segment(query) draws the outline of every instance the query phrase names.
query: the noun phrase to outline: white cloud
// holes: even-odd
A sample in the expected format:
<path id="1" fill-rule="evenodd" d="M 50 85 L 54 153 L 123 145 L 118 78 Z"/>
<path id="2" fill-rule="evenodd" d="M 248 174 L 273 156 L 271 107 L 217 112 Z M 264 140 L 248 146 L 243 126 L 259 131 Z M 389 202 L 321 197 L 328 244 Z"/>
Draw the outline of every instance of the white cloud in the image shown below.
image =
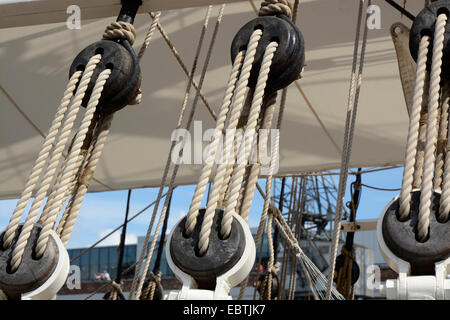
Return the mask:
<path id="1" fill-rule="evenodd" d="M 118 246 L 120 242 L 121 232 L 121 230 L 118 230 L 111 235 L 106 239 L 97 246 Z M 125 240 L 125 244 L 136 244 L 137 242 L 137 237 L 135 234 L 131 233 L 127 233 L 126 236 Z M 113 229 L 106 229 L 99 232 L 98 238 L 101 238 L 105 236 L 110 233 Z"/>

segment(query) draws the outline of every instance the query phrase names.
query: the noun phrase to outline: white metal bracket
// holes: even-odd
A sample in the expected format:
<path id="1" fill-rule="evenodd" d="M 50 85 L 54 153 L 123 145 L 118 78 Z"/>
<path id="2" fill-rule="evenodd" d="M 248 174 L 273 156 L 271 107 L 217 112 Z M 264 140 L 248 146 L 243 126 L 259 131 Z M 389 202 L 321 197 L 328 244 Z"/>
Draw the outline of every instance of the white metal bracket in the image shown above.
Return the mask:
<path id="1" fill-rule="evenodd" d="M 55 269 L 52 274 L 43 285 L 32 291 L 22 295 L 22 300 L 48 300 L 53 299 L 64 284 L 66 280 L 69 273 L 70 265 L 69 255 L 68 255 L 67 251 L 59 237 L 52 229 L 50 232 L 50 237 L 54 239 L 58 249 L 58 261 Z"/>
<path id="2" fill-rule="evenodd" d="M 390 300 L 450 300 L 450 279 L 446 279 L 450 273 L 450 257 L 442 261 L 435 263 L 435 275 L 423 276 L 410 276 L 411 267 L 410 263 L 398 257 L 389 249 L 384 240 L 382 232 L 382 225 L 385 214 L 392 203 L 398 199 L 398 195 L 390 202 L 386 206 L 383 210 L 378 220 L 377 229 L 377 238 L 381 254 L 390 267 L 399 274 L 399 278 L 387 280 L 385 286 L 381 286 L 381 294 Z"/>

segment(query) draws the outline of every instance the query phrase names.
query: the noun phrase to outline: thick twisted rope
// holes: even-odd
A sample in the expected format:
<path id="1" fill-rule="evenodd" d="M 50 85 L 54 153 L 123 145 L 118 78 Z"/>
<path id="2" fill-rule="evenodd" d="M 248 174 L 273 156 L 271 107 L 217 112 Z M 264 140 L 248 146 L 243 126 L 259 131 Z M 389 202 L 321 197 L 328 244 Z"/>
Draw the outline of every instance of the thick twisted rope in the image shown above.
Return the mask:
<path id="1" fill-rule="evenodd" d="M 11 262 L 12 271 L 17 269 L 22 259 L 24 250 L 32 229 L 35 219 L 49 187 L 53 176 L 59 163 L 64 151 L 64 149 L 81 105 L 82 100 L 95 68 L 101 58 L 101 55 L 96 55 L 90 59 L 82 76 L 71 105 L 67 113 L 65 121 L 52 155 L 45 175 L 40 188 L 31 209 L 13 252 Z M 41 243 L 39 247 L 39 258 L 45 249 L 50 230 L 46 230 L 45 247 L 43 247 L 42 239 L 41 237 L 45 228 L 45 224 L 44 227 L 40 234 Z"/>
<path id="2" fill-rule="evenodd" d="M 400 195 L 400 219 L 403 220 L 408 219 L 410 211 L 411 193 L 413 186 L 414 171 L 415 167 L 419 134 L 422 100 L 424 90 L 426 74 L 426 69 L 428 50 L 430 39 L 428 36 L 424 36 L 421 40 L 419 48 L 419 52 L 417 62 L 416 79 L 414 91 L 413 102 L 410 113 L 410 120 L 405 157 L 405 165 L 403 174 L 402 187 Z"/>
<path id="3" fill-rule="evenodd" d="M 42 256 L 46 248 L 50 232 L 58 216 L 60 206 L 68 185 L 69 185 L 73 170 L 77 169 L 75 166 L 77 162 L 80 151 L 94 115 L 105 84 L 111 72 L 110 68 L 102 71 L 96 81 L 86 109 L 86 111 L 72 147 L 72 149 L 67 158 L 67 163 L 62 175 L 60 183 L 56 188 L 58 190 L 55 196 L 54 201 L 49 210 L 48 217 L 45 222 L 43 228 L 37 241 L 36 249 L 36 253 L 38 257 Z"/>
<path id="4" fill-rule="evenodd" d="M 266 0 L 261 3 L 261 6 L 258 15 L 261 16 L 273 15 L 282 14 L 286 15 L 287 17 L 291 17 L 292 15 L 292 8 L 290 3 L 286 0 Z"/>
<path id="5" fill-rule="evenodd" d="M 427 138 L 425 149 L 423 173 L 423 178 L 420 199 L 419 215 L 418 228 L 417 226 L 419 241 L 425 241 L 428 235 L 430 210 L 431 203 L 433 175 L 435 157 L 437 130 L 437 122 L 439 103 L 439 93 L 440 89 L 442 58 L 446 23 L 448 18 L 446 14 L 440 14 L 437 19 L 435 30 L 433 48 L 433 54 L 430 78 L 430 85 L 428 111 Z"/>
<path id="6" fill-rule="evenodd" d="M 220 137 L 224 128 L 227 115 L 229 111 L 233 95 L 243 62 L 245 51 L 241 51 L 237 56 L 234 62 L 225 93 L 216 124 L 215 134 L 209 148 L 208 156 L 205 161 L 200 177 L 195 190 L 187 217 L 185 226 L 186 234 L 191 234 L 196 224 L 198 214 L 204 195 L 214 164 L 214 160 L 219 147 Z"/>
<path id="7" fill-rule="evenodd" d="M 448 123 L 449 110 L 448 99 L 448 95 L 446 96 L 443 89 L 442 91 L 440 105 L 440 118 L 438 138 L 436 148 L 437 155 L 436 156 L 434 176 L 433 183 L 433 189 L 436 191 L 441 191 L 442 184 L 443 180 L 443 174 L 444 168 L 445 156 L 447 149 Z"/>
<path id="8" fill-rule="evenodd" d="M 443 176 L 442 194 L 441 194 L 439 211 L 438 216 L 438 220 L 442 222 L 447 221 L 449 216 L 450 210 L 450 147 L 449 143 L 450 139 L 450 130 L 447 128 L 447 142 L 445 146 L 446 150 L 445 151 L 445 160 Z M 450 100 L 450 85 L 445 85 L 443 89 L 444 90 L 443 95 L 443 108 L 446 108 L 448 111 Z"/>
<path id="9" fill-rule="evenodd" d="M 69 239 L 85 196 L 100 158 L 109 133 L 113 117 L 113 113 L 100 120 L 95 136 L 97 137 L 92 151 L 86 166 L 82 171 L 77 182 L 77 189 L 72 197 L 73 201 L 70 206 L 60 234 L 61 240 L 65 246 L 67 244 Z"/>
<path id="10" fill-rule="evenodd" d="M 250 213 L 250 209 L 253 201 L 253 197 L 257 182 L 259 177 L 261 166 L 260 160 L 258 162 L 252 165 L 250 171 L 247 184 L 244 195 L 240 212 L 240 214 L 245 221 L 247 221 Z M 276 95 L 271 95 L 270 100 L 266 103 L 263 123 L 260 129 L 266 130 L 270 129 L 272 125 L 273 117 L 275 109 Z M 261 145 L 262 149 L 258 152 L 265 155 L 266 149 L 266 143 L 263 142 Z"/>
<path id="11" fill-rule="evenodd" d="M 14 238 L 14 236 L 20 221 L 34 189 L 39 179 L 41 173 L 50 155 L 50 153 L 54 146 L 54 142 L 59 131 L 67 109 L 82 73 L 81 70 L 73 74 L 68 83 L 59 107 L 58 108 L 54 119 L 49 130 L 49 132 L 45 139 L 33 168 L 26 183 L 25 187 L 12 215 L 3 237 L 3 248 L 6 249 L 10 247 Z"/>
<path id="12" fill-rule="evenodd" d="M 227 129 L 227 133 L 231 133 L 235 132 L 244 103 L 247 84 L 253 64 L 254 58 L 256 53 L 256 49 L 262 34 L 261 30 L 257 29 L 251 35 L 244 60 L 240 77 L 236 89 L 233 103 Z M 199 247 L 200 253 L 201 255 L 206 252 L 209 241 L 209 236 L 215 212 L 220 194 L 219 193 L 222 189 L 224 177 L 229 165 L 226 160 L 218 166 L 217 171 L 211 191 L 200 232 Z M 226 156 L 232 152 L 233 144 L 232 139 L 226 139 L 224 150 L 224 155 Z"/>
<path id="13" fill-rule="evenodd" d="M 231 226 L 233 219 L 233 213 L 235 212 L 239 193 L 241 189 L 246 168 L 253 144 L 253 141 L 256 135 L 256 128 L 262 105 L 264 93 L 274 54 L 278 46 L 278 42 L 271 42 L 266 48 L 261 65 L 250 111 L 249 117 L 247 123 L 245 135 L 248 136 L 243 140 L 245 159 L 237 163 L 232 177 L 229 196 L 221 224 L 221 234 L 224 238 L 228 237 L 231 231 Z"/>
<path id="14" fill-rule="evenodd" d="M 361 49 L 360 62 L 358 74 L 356 71 L 361 24 L 363 13 L 364 0 L 360 0 L 356 35 L 355 40 L 353 57 L 352 72 L 348 101 L 346 122 L 345 127 L 344 142 L 342 150 L 342 154 L 338 192 L 332 241 L 330 256 L 330 263 L 326 294 L 326 300 L 331 299 L 336 260 L 340 231 L 342 214 L 350 160 L 356 119 L 359 96 L 361 86 L 367 39 L 368 27 L 366 23 L 369 13 L 366 14 L 366 19 L 364 19 L 364 30 L 363 41 Z M 369 0 L 367 5 L 371 5 L 371 0 Z"/>
<path id="15" fill-rule="evenodd" d="M 121 22 L 113 22 L 109 25 L 106 28 L 103 35 L 103 39 L 107 40 L 124 39 L 128 40 L 128 42 L 132 45 L 133 45 L 136 37 L 136 32 L 134 26 L 130 23 L 119 21 Z"/>

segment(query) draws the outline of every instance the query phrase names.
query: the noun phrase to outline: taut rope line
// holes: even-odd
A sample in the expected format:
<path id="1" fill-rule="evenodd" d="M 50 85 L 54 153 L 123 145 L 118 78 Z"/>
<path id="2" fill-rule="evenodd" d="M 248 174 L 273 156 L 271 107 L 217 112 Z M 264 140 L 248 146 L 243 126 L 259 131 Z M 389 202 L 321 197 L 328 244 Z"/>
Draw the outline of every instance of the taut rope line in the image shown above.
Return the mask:
<path id="1" fill-rule="evenodd" d="M 333 282 L 339 238 L 342 214 L 347 179 L 353 139 L 360 90 L 361 86 L 368 31 L 367 20 L 369 13 L 366 13 L 366 19 L 362 19 L 364 2 L 364 0 L 360 0 L 357 27 L 353 56 L 352 73 L 347 111 L 344 140 L 344 144 L 342 150 L 342 157 L 336 209 L 332 242 L 330 254 L 330 263 L 326 293 L 326 300 L 330 299 L 333 286 Z M 358 52 L 361 24 L 361 20 L 364 20 L 364 31 L 360 60 L 359 71 L 356 72 L 358 56 Z M 369 0 L 367 5 L 371 5 L 371 0 Z"/>

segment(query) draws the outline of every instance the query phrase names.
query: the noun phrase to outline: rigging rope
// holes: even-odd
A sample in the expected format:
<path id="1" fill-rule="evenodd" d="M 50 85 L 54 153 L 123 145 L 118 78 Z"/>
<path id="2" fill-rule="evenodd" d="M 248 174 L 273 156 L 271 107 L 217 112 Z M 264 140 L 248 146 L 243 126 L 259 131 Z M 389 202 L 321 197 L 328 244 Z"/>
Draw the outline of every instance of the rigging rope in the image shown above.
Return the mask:
<path id="1" fill-rule="evenodd" d="M 113 112 L 108 113 L 98 112 L 97 108 L 105 85 L 112 72 L 110 68 L 101 71 L 94 83 L 92 91 L 89 95 L 85 112 L 80 125 L 68 148 L 68 154 L 65 153 L 65 149 L 84 98 L 97 66 L 102 59 L 102 53 L 89 57 L 85 70 L 76 71 L 72 74 L 54 118 L 48 134 L 45 138 L 37 159 L 6 229 L 3 239 L 3 246 L 5 250 L 11 246 L 24 211 L 43 172 L 39 187 L 35 193 L 35 197 L 13 249 L 10 265 L 12 273 L 17 270 L 22 260 L 25 248 L 39 212 L 53 182 L 52 188 L 38 221 L 42 226 L 35 248 L 36 257 L 40 258 L 45 252 L 50 234 L 64 205 L 68 201 L 56 231 L 65 247 L 67 245 L 85 194 L 86 193 L 105 144 L 113 116 Z M 114 40 L 122 39 L 133 45 L 136 34 L 133 24 L 121 22 L 115 22 L 106 28 L 103 39 Z M 141 94 L 137 94 L 131 104 L 139 103 Z M 147 35 L 145 45 L 148 46 L 151 36 Z"/>
<path id="2" fill-rule="evenodd" d="M 441 84 L 441 76 L 443 60 L 443 51 L 445 32 L 448 18 L 446 13 L 438 14 L 434 35 L 431 69 L 430 73 L 427 72 L 427 65 L 428 55 L 431 39 L 430 35 L 424 34 L 421 39 L 419 44 L 415 87 L 408 134 L 407 146 L 405 156 L 405 165 L 400 196 L 400 204 L 399 215 L 401 222 L 406 220 L 410 217 L 412 193 L 415 189 L 420 189 L 420 198 L 418 224 L 417 228 L 418 234 L 418 240 L 424 242 L 428 238 L 431 208 L 431 198 L 434 191 L 442 191 L 438 216 L 440 221 L 445 221 L 450 209 L 449 202 L 450 193 L 449 172 L 450 167 L 448 153 L 448 108 L 449 84 Z"/>
<path id="3" fill-rule="evenodd" d="M 425 147 L 423 178 L 420 199 L 418 230 L 418 237 L 420 241 L 425 241 L 428 235 L 429 221 L 432 190 L 433 168 L 434 170 L 437 129 L 437 122 L 439 107 L 439 96 L 441 76 L 441 71 L 445 30 L 446 24 L 448 19 L 447 14 L 443 13 L 438 16 L 435 29 L 433 48 L 433 54 L 430 79 L 430 85 L 428 109 L 427 140 Z"/>
<path id="4" fill-rule="evenodd" d="M 148 254 L 146 254 L 151 231 L 155 219 L 158 206 L 166 180 L 171 160 L 172 151 L 175 145 L 175 141 L 173 140 L 169 153 L 165 168 L 161 185 L 151 221 L 145 238 L 143 247 L 140 258 L 137 265 L 136 274 L 133 280 L 132 286 L 130 290 L 130 294 L 129 299 L 132 299 L 134 293 L 136 298 L 140 296 L 146 275 L 155 246 L 158 235 L 166 213 L 168 202 L 168 198 L 166 197 L 151 245 Z M 203 42 L 207 27 L 212 7 L 213 6 L 209 6 L 206 15 L 202 28 L 198 45 L 193 65 L 182 106 L 178 123 L 177 129 L 181 127 L 182 122 L 188 99 L 193 77 L 196 69 L 197 62 Z M 217 21 L 205 61 L 204 67 L 202 71 L 200 82 L 194 99 L 190 115 L 185 128 L 189 129 L 195 112 L 200 91 L 202 86 L 217 33 L 218 28 L 222 18 L 225 5 L 222 5 L 220 9 Z M 169 195 L 172 191 L 176 175 L 179 167 L 181 155 L 180 154 L 174 167 L 169 185 Z M 145 255 L 147 257 L 144 269 L 142 275 L 140 275 L 140 271 Z M 181 149 L 183 151 L 185 139 L 183 139 L 183 146 Z"/>
<path id="5" fill-rule="evenodd" d="M 342 150 L 341 166 L 335 217 L 334 225 L 334 229 L 330 254 L 330 264 L 326 292 L 326 296 L 327 300 L 331 298 L 331 294 L 333 286 L 334 271 L 336 262 L 336 256 L 338 248 L 338 244 L 344 199 L 352 146 L 355 125 L 361 85 L 367 41 L 368 27 L 366 22 L 369 16 L 368 11 L 364 20 L 364 31 L 360 59 L 360 63 L 358 73 L 356 70 L 357 66 L 359 42 L 363 12 L 364 0 L 360 0 L 359 7 L 357 27 L 353 56 L 352 71 L 347 109 L 347 114 L 345 126 L 344 142 Z M 371 0 L 369 0 L 367 5 L 371 6 Z"/>

